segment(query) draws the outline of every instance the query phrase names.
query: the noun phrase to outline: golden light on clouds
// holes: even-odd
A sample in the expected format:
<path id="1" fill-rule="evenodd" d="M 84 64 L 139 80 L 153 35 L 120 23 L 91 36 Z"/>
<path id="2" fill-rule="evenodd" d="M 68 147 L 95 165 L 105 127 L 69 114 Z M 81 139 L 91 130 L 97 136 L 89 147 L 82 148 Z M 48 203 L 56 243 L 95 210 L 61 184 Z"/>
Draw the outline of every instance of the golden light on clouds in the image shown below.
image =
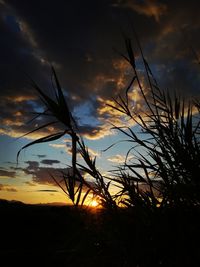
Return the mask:
<path id="1" fill-rule="evenodd" d="M 18 111 L 13 114 L 18 117 L 22 116 L 22 112 Z"/>
<path id="2" fill-rule="evenodd" d="M 126 87 L 127 81 L 127 77 L 130 73 L 131 72 L 131 68 L 129 63 L 123 59 L 115 59 L 112 64 L 114 69 L 118 72 L 118 74 L 116 78 L 115 76 L 115 80 L 117 87 L 118 90 L 123 89 Z"/>
<path id="3" fill-rule="evenodd" d="M 100 72 L 95 75 L 89 83 L 84 86 L 86 86 L 93 89 L 96 92 L 101 92 L 106 87 L 110 87 L 110 86 L 115 88 L 115 94 L 119 93 L 121 89 L 123 89 L 126 85 L 127 79 L 127 75 L 129 75 L 131 69 L 129 64 L 124 59 L 118 58 L 116 60 L 116 58 L 111 61 L 113 71 L 105 73 L 104 72 Z"/>
<path id="4" fill-rule="evenodd" d="M 30 95 L 23 95 L 19 96 L 12 96 L 6 97 L 6 99 L 12 102 L 16 102 L 18 103 L 26 101 L 35 100 L 36 98 L 36 96 Z"/>
<path id="5" fill-rule="evenodd" d="M 26 130 L 18 129 L 17 130 L 9 128 L 9 129 L 0 128 L 0 135 L 6 135 L 14 138 L 18 138 L 24 135 L 25 134 L 27 134 L 27 131 Z M 46 131 L 42 131 L 39 133 L 40 132 L 35 132 L 28 135 L 23 138 L 25 138 L 33 140 L 46 136 L 48 133 Z"/>
<path id="6" fill-rule="evenodd" d="M 17 189 L 14 187 L 7 184 L 0 184 L 0 191 L 15 192 L 17 192 Z"/>
<path id="7" fill-rule="evenodd" d="M 115 78 L 111 75 L 106 75 L 102 73 L 100 73 L 96 75 L 93 80 L 90 86 L 97 92 L 102 90 L 104 87 L 106 85 L 110 83 L 115 83 Z"/>
<path id="8" fill-rule="evenodd" d="M 116 104 L 114 100 L 104 99 L 100 97 L 98 97 L 98 100 L 100 104 L 100 107 L 98 109 L 98 113 L 100 116 L 104 115 L 119 116 L 119 111 L 118 111 L 110 106 L 108 105 L 111 105 L 115 107 L 116 107 Z"/>
<path id="9" fill-rule="evenodd" d="M 101 125 L 98 129 L 94 129 L 87 133 L 84 133 L 83 135 L 86 139 L 91 140 L 97 140 L 105 137 L 111 134 L 110 128 L 111 127 L 105 124 L 103 125 Z"/>
<path id="10" fill-rule="evenodd" d="M 65 149 L 66 152 L 71 155 L 72 153 L 71 142 L 72 141 L 67 139 L 67 143 L 70 145 L 62 144 L 50 144 L 48 145 L 56 149 Z M 100 156 L 99 152 L 98 152 L 93 149 L 88 147 L 88 151 L 91 156 L 94 157 L 100 157 Z M 78 155 L 79 156 L 80 156 L 79 152 Z"/>
<path id="11" fill-rule="evenodd" d="M 101 124 L 98 128 L 91 131 L 91 133 L 85 133 L 84 136 L 85 137 L 92 140 L 99 139 L 105 137 L 109 135 L 114 135 L 115 133 L 116 132 L 110 130 L 114 126 L 112 125 L 119 126 L 125 125 L 130 126 L 134 126 L 135 124 L 134 120 L 129 120 L 126 115 L 125 115 L 121 113 L 113 107 L 117 107 L 117 106 L 114 100 L 109 99 L 105 99 L 101 97 L 96 98 L 99 102 L 99 106 L 97 110 L 98 115 L 98 119 L 101 123 Z M 133 104 L 133 107 L 134 111 L 141 112 L 142 104 L 142 97 L 138 89 L 134 89 L 129 93 L 129 97 Z"/>
<path id="12" fill-rule="evenodd" d="M 9 119 L 4 119 L 3 121 L 3 125 L 8 126 L 20 126 L 24 125 L 24 122 L 22 121 L 13 120 Z"/>

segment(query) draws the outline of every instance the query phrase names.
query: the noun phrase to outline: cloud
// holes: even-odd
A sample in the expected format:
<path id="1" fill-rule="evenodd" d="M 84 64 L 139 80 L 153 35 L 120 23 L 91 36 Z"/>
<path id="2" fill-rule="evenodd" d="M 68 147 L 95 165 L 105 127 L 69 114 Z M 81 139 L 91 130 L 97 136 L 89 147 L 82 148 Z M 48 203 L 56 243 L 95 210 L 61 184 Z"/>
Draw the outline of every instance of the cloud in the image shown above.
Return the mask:
<path id="1" fill-rule="evenodd" d="M 147 0 L 143 1 L 131 0 L 126 0 L 122 6 L 127 7 L 140 14 L 144 15 L 148 17 L 154 17 L 154 18 L 158 23 L 159 21 L 161 16 L 165 14 L 167 10 L 167 5 L 156 0 Z"/>
<path id="2" fill-rule="evenodd" d="M 51 190 L 47 189 L 43 189 L 41 190 L 37 190 L 37 192 L 59 192 L 56 190 Z"/>
<path id="3" fill-rule="evenodd" d="M 39 184 L 55 185 L 55 183 L 51 176 L 51 175 L 57 178 L 61 179 L 61 173 L 67 171 L 67 168 L 62 168 L 46 167 L 42 167 L 40 166 L 40 162 L 36 161 L 26 161 L 27 166 L 25 167 L 19 167 L 15 169 L 22 171 L 25 175 L 30 175 L 32 180 L 26 183 L 31 186 L 33 186 Z M 50 159 L 50 163 L 52 163 Z"/>
<path id="4" fill-rule="evenodd" d="M 93 157 L 100 157 L 100 154 L 98 152 L 91 148 L 88 148 L 88 150 L 89 154 Z"/>
<path id="5" fill-rule="evenodd" d="M 27 184 L 25 185 L 32 186 L 36 186 L 36 184 L 30 181 L 27 181 L 23 183 Z"/>
<path id="6" fill-rule="evenodd" d="M 98 100 L 97 117 L 100 123 L 100 125 L 94 129 L 90 130 L 90 127 L 85 133 L 83 129 L 81 131 L 82 133 L 86 138 L 94 140 L 102 138 L 107 136 L 116 134 L 116 131 L 111 131 L 111 128 L 114 126 L 120 127 L 123 126 L 133 127 L 136 123 L 127 116 L 117 110 L 117 108 L 120 108 L 117 104 L 115 100 L 105 98 L 101 97 L 98 97 Z M 138 87 L 139 86 L 134 86 L 132 89 L 131 87 L 128 94 L 129 102 L 129 106 L 130 110 L 134 111 L 134 113 L 140 114 L 142 115 L 145 109 L 145 105 L 144 100 L 142 96 Z M 145 94 L 147 97 L 148 91 L 146 88 L 146 86 L 142 81 L 142 77 L 141 79 L 141 83 Z M 116 95 L 115 99 L 120 102 L 119 98 Z"/>
<path id="7" fill-rule="evenodd" d="M 110 90 L 107 90 L 108 86 L 111 86 L 111 91 L 115 86 L 115 84 L 121 85 L 122 76 L 117 77 L 117 73 L 111 71 L 108 73 L 106 69 L 113 63 L 108 60 L 106 62 L 102 61 L 100 54 L 97 58 L 97 54 L 91 53 L 90 58 L 94 58 L 92 62 L 97 63 L 96 68 L 94 64 L 91 69 L 91 60 L 85 60 L 85 55 L 88 55 L 88 51 L 83 51 L 83 54 L 73 58 L 73 61 L 77 63 L 77 65 L 71 65 L 69 69 L 65 64 L 69 59 L 71 52 L 66 54 L 64 57 L 55 51 L 55 48 L 58 43 L 55 37 L 54 41 L 57 43 L 52 43 L 50 39 L 53 33 L 58 34 L 60 39 L 62 36 L 62 42 L 58 41 L 60 46 L 63 43 L 69 43 L 70 40 L 66 39 L 63 40 L 63 33 L 59 32 L 53 26 L 50 34 L 47 30 L 52 27 L 39 23 L 35 28 L 34 24 L 38 22 L 29 18 L 29 7 L 25 5 L 21 6 L 21 8 L 12 1 L 8 1 L 8 5 L 10 8 L 4 10 L 2 19 L 4 24 L 7 38 L 17 38 L 16 42 L 16 48 L 12 53 L 18 57 L 14 61 L 20 63 L 21 57 L 19 54 L 23 43 L 25 53 L 26 61 L 29 65 L 26 69 L 33 69 L 37 65 L 44 70 L 36 74 L 34 70 L 32 75 L 40 77 L 37 79 L 40 80 L 47 81 L 45 71 L 42 64 L 34 55 L 43 54 L 48 54 L 52 61 L 60 61 L 61 68 L 60 71 L 60 76 L 65 77 L 61 74 L 68 72 L 68 80 L 62 79 L 65 87 L 67 86 L 72 97 L 74 96 L 75 101 L 72 101 L 74 105 L 78 104 L 90 96 L 93 97 L 93 90 L 100 94 L 108 94 Z M 11 74 L 13 82 L 21 87 L 19 91 L 16 89 L 12 89 L 11 83 L 8 83 L 8 79 L 6 79 L 7 84 L 4 87 L 7 93 L 4 103 L 6 103 L 7 109 L 2 107 L 2 110 L 6 110 L 5 115 L 1 116 L 3 117 L 1 125 L 5 125 L 0 130 L 0 134 L 8 135 L 12 137 L 18 137 L 23 134 L 36 127 L 34 124 L 28 125 L 23 124 L 30 119 L 30 113 L 37 107 L 39 108 L 41 105 L 35 97 L 32 88 L 25 88 L 25 84 L 22 85 L 23 76 L 20 77 L 21 81 L 16 79 L 20 76 L 16 73 L 12 72 Z M 43 129 L 40 133 L 34 133 L 27 136 L 27 138 L 34 139 L 39 138 L 49 133 L 48 128 L 45 132 Z M 82 69 L 83 77 L 75 78 L 75 68 Z M 21 110 L 19 111 L 16 107 L 11 105 L 13 100 L 20 101 L 21 105 Z M 87 135 L 95 135 L 96 131 L 95 125 Z M 33 3 L 32 12 L 41 12 Z M 108 65 L 102 74 L 102 68 L 99 64 Z M 41 36 L 44 36 L 42 32 L 45 29 L 46 36 L 42 41 Z M 101 6 L 101 3 L 99 8 L 107 10 L 108 6 Z M 49 6 L 50 12 L 54 12 L 54 6 Z M 12 17 L 12 21 L 7 19 L 8 13 Z M 48 51 L 47 47 L 47 43 L 52 46 Z M 69 9 L 74 9 L 74 5 L 69 5 Z M 18 112 L 20 112 L 18 117 L 12 116 Z M 78 24 L 74 26 L 81 32 Z M 98 10 L 98 5 L 94 5 L 95 10 Z M 79 49 L 74 44 L 74 39 L 73 44 L 74 49 Z M 119 67 L 115 64 L 116 69 L 119 73 Z M 41 25 L 45 27 L 43 30 L 40 30 Z M 98 47 L 102 50 L 102 46 L 99 43 Z M 69 20 L 71 16 L 71 12 L 69 12 Z M 40 76 L 39 73 L 43 73 L 43 77 Z M 101 136 L 101 134 L 97 134 L 97 138 Z M 64 16 L 67 21 L 67 15 Z M 88 50 L 87 46 L 84 50 Z M 81 61 L 82 55 L 83 57 L 83 61 Z M 94 110 L 96 108 L 94 102 Z M 92 76 L 93 81 L 90 80 Z M 92 28 L 89 29 L 93 32 Z M 91 34 L 87 37 L 90 38 Z M 94 48 L 90 47 L 89 50 Z M 99 30 L 102 31 L 101 27 Z M 59 24 L 59 19 L 57 21 Z"/>
<path id="8" fill-rule="evenodd" d="M 28 165 L 27 169 L 30 170 L 35 170 L 39 168 L 39 162 L 35 161 L 26 161 L 25 163 L 29 164 Z"/>
<path id="9" fill-rule="evenodd" d="M 10 171 L 2 169 L 0 169 L 0 178 L 15 178 L 16 176 L 16 172 L 14 171 Z"/>
<path id="10" fill-rule="evenodd" d="M 39 162 L 46 165 L 51 165 L 60 163 L 61 162 L 57 160 L 45 159 Z"/>
<path id="11" fill-rule="evenodd" d="M 70 167 L 64 168 L 44 167 L 40 167 L 40 162 L 34 161 L 26 161 L 27 166 L 15 168 L 16 170 L 21 171 L 23 172 L 25 177 L 28 175 L 32 179 L 23 183 L 28 186 L 35 187 L 39 185 L 46 185 L 57 186 L 57 185 L 52 177 L 53 176 L 58 182 L 62 184 L 65 189 L 65 184 L 63 178 L 63 174 L 68 175 L 72 175 L 72 168 Z M 57 192 L 57 190 L 55 189 L 49 189 L 51 190 L 45 189 L 38 190 L 38 192 Z M 10 168 L 14 169 L 14 166 Z M 85 190 L 85 186 L 83 189 Z"/>
<path id="12" fill-rule="evenodd" d="M 39 184 L 48 185 L 54 185 L 55 187 L 55 183 L 51 176 L 53 176 L 58 179 L 60 180 L 62 179 L 62 175 L 63 171 L 65 173 L 69 171 L 69 168 L 62 168 L 46 167 L 42 167 L 40 166 L 40 162 L 34 161 L 26 161 L 27 166 L 25 167 L 18 168 L 18 170 L 23 171 L 25 175 L 30 175 L 32 180 L 26 184 L 31 185 L 31 186 Z M 55 164 L 54 159 L 53 162 L 50 160 L 50 163 Z"/>
<path id="13" fill-rule="evenodd" d="M 17 22 L 19 26 L 21 32 L 24 37 L 30 45 L 34 48 L 34 47 L 37 48 L 38 48 L 38 45 L 34 35 L 31 29 L 28 24 L 24 21 L 22 20 L 18 20 Z"/>
<path id="14" fill-rule="evenodd" d="M 66 153 L 71 155 L 72 153 L 71 140 L 67 139 L 65 140 L 67 140 L 66 143 L 67 144 L 61 144 L 63 143 L 59 144 L 50 144 L 48 145 L 56 149 L 64 149 L 64 150 Z M 63 150 L 60 152 L 64 153 Z"/>
<path id="15" fill-rule="evenodd" d="M 33 156 L 35 156 L 39 158 L 44 158 L 48 155 L 42 154 L 36 154 L 38 155 L 33 154 Z"/>
<path id="16" fill-rule="evenodd" d="M 57 149 L 62 149 L 61 153 L 64 153 L 64 150 L 67 154 L 71 155 L 72 153 L 71 140 L 69 139 L 65 139 L 61 141 L 66 143 L 64 145 L 63 143 L 57 144 L 49 144 L 49 146 L 54 148 Z"/>
<path id="17" fill-rule="evenodd" d="M 0 184 L 0 191 L 16 192 L 18 191 L 16 188 L 12 187 L 9 185 L 4 184 Z"/>
<path id="18" fill-rule="evenodd" d="M 108 161 L 110 161 L 114 163 L 123 164 L 125 163 L 125 159 L 126 161 L 126 162 L 131 160 L 133 157 L 134 156 L 128 156 L 126 159 L 126 156 L 118 154 L 114 156 L 108 158 Z"/>
<path id="19" fill-rule="evenodd" d="M 64 148 L 66 148 L 66 144 L 50 144 L 48 145 L 57 149 Z"/>
<path id="20" fill-rule="evenodd" d="M 198 15 L 198 1 L 160 1 L 152 0 L 138 1 L 134 0 L 114 1 L 100 1 L 96 2 L 89 0 L 79 3 L 79 8 L 81 12 L 77 14 L 77 3 L 61 1 L 58 7 L 48 1 L 48 11 L 44 15 L 47 1 L 17 2 L 13 0 L 7 0 L 5 5 L 1 5 L 0 18 L 0 31 L 4 39 L 0 44 L 1 58 L 0 70 L 2 78 L 0 86 L 1 91 L 0 106 L 1 111 L 0 124 L 0 134 L 18 137 L 46 122 L 48 119 L 38 119 L 30 124 L 26 124 L 33 116 L 32 112 L 37 112 L 43 110 L 43 106 L 37 97 L 25 72 L 29 75 L 47 92 L 51 95 L 51 76 L 48 62 L 55 65 L 69 105 L 73 112 L 79 109 L 79 117 L 80 131 L 87 139 L 99 139 L 111 134 L 110 129 L 110 123 L 118 123 L 122 118 L 115 112 L 105 105 L 120 93 L 127 84 L 131 74 L 126 62 L 118 54 L 113 51 L 113 45 L 120 51 L 124 51 L 124 45 L 120 32 L 120 28 L 129 34 L 126 23 L 128 17 L 134 21 L 139 36 L 146 56 L 155 74 L 163 88 L 177 87 L 183 95 L 198 95 L 197 85 L 200 80 L 197 68 L 185 42 L 179 32 L 182 27 L 187 33 L 189 42 L 199 51 L 200 43 L 200 38 L 197 38 L 200 27 L 200 19 Z M 27 138 L 35 139 L 61 129 L 61 125 L 57 125 L 53 128 L 44 129 L 27 136 Z M 142 106 L 140 94 L 137 92 L 137 104 Z M 138 61 L 138 67 L 141 68 L 141 62 Z M 82 112 L 87 107 L 87 114 Z M 113 3 L 117 4 L 118 8 L 114 7 Z M 138 53 L 136 48 L 136 57 Z"/>

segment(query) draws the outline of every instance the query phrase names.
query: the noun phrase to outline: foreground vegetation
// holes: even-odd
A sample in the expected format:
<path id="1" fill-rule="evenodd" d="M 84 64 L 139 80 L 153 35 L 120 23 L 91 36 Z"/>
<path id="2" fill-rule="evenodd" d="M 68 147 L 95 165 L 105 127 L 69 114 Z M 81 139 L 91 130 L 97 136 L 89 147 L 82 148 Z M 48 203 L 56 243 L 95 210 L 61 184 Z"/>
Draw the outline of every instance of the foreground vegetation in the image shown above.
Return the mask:
<path id="1" fill-rule="evenodd" d="M 0 202 L 1 224 L 2 233 L 1 236 L 0 248 L 1 266 L 23 266 L 27 265 L 36 266 L 46 266 L 95 267 L 106 267 L 115 266 L 120 267 L 125 266 L 129 267 L 164 266 L 168 267 L 187 266 L 199 266 L 199 257 L 200 249 L 198 245 L 200 234 L 199 226 L 200 222 L 200 216 L 199 212 L 192 210 L 185 211 L 170 209 L 162 213 L 158 213 L 152 217 L 146 216 L 146 221 L 141 214 L 121 209 L 116 213 L 111 213 L 102 209 L 98 211 L 90 208 L 81 208 L 70 206 L 57 207 L 53 206 L 46 206 L 28 205 L 17 203 Z"/>
<path id="2" fill-rule="evenodd" d="M 33 85 L 46 107 L 44 112 L 36 115 L 52 118 L 49 122 L 30 132 L 30 133 L 60 122 L 63 126 L 64 130 L 36 140 L 23 147 L 24 149 L 32 145 L 56 140 L 67 134 L 71 137 L 72 145 L 72 157 L 71 172 L 62 173 L 62 181 L 58 181 L 56 177 L 52 177 L 56 184 L 63 190 L 74 205 L 74 209 L 69 211 L 71 217 L 73 213 L 80 224 L 76 230 L 71 231 L 70 225 L 64 223 L 66 219 L 60 218 L 56 229 L 67 234 L 65 240 L 72 251 L 69 257 L 65 253 L 63 257 L 70 266 L 191 266 L 199 266 L 198 255 L 200 249 L 198 245 L 200 216 L 200 181 L 199 177 L 200 169 L 200 144 L 199 140 L 200 128 L 200 103 L 198 99 L 187 101 L 174 93 L 161 90 L 143 54 L 139 41 L 135 34 L 135 40 L 138 46 L 144 67 L 142 75 L 138 73 L 134 52 L 129 38 L 125 39 L 127 55 L 122 55 L 131 66 L 133 75 L 130 84 L 125 88 L 124 93 L 115 98 L 111 107 L 140 127 L 142 135 L 137 135 L 130 126 L 121 127 L 113 126 L 117 130 L 123 133 L 130 145 L 127 157 L 130 153 L 134 153 L 134 159 L 130 163 L 126 161 L 120 166 L 108 177 L 103 176 L 97 168 L 95 158 L 91 157 L 78 128 L 77 124 L 66 102 L 54 68 L 52 68 L 54 83 L 55 98 L 51 98 L 33 81 Z M 79 208 L 85 201 L 90 194 L 99 199 L 103 208 L 99 213 L 92 213 Z M 129 93 L 134 87 L 138 88 L 143 99 L 143 110 L 135 113 L 134 104 L 130 98 Z M 111 194 L 110 189 L 113 183 L 119 189 L 117 193 Z M 86 254 L 91 252 L 92 261 L 84 262 Z M 84 164 L 77 162 L 77 153 L 80 153 Z M 83 173 L 89 174 L 93 183 L 85 179 Z M 146 77 L 145 89 L 141 80 Z M 94 241 L 92 248 L 89 244 Z M 72 262 L 68 262 L 72 255 Z"/>
<path id="3" fill-rule="evenodd" d="M 51 134 L 34 141 L 24 146 L 18 153 L 17 158 L 22 150 L 33 145 L 57 140 L 66 135 L 71 136 L 72 148 L 72 160 L 71 171 L 62 174 L 63 179 L 60 183 L 53 175 L 52 178 L 61 188 L 71 200 L 74 205 L 83 204 L 89 193 L 99 197 L 104 207 L 112 209 L 121 204 L 129 208 L 139 206 L 153 209 L 183 205 L 190 206 L 199 205 L 200 197 L 199 193 L 200 185 L 200 181 L 197 175 L 200 170 L 200 103 L 198 99 L 185 101 L 183 97 L 161 90 L 143 54 L 139 41 L 135 35 L 136 41 L 138 45 L 144 67 L 143 73 L 139 75 L 136 65 L 135 55 L 129 38 L 125 39 L 127 55 L 122 55 L 132 68 L 132 79 L 125 91 L 124 95 L 119 95 L 114 100 L 113 105 L 109 104 L 110 107 L 116 110 L 135 124 L 139 126 L 142 135 L 136 135 L 132 128 L 125 125 L 121 127 L 117 126 L 112 127 L 125 134 L 126 140 L 130 144 L 130 148 L 127 153 L 127 158 L 130 152 L 134 154 L 134 159 L 129 164 L 127 161 L 108 177 L 103 176 L 99 171 L 96 165 L 96 159 L 91 157 L 82 137 L 77 124 L 69 108 L 63 93 L 54 68 L 52 66 L 53 80 L 53 87 L 55 98 L 49 97 L 33 80 L 32 82 L 34 87 L 39 94 L 42 101 L 45 106 L 45 111 L 41 113 L 37 113 L 36 120 L 40 117 L 51 118 L 47 123 L 29 132 L 26 135 L 50 126 L 60 123 L 63 127 L 63 131 Z M 129 96 L 130 89 L 134 90 L 136 86 L 141 94 L 143 108 L 139 111 L 135 110 L 134 102 Z M 121 189 L 117 194 L 111 195 L 109 188 L 113 182 Z M 77 163 L 77 154 L 80 153 L 84 164 Z M 84 178 L 85 172 L 92 178 L 93 184 Z M 144 87 L 143 81 L 145 77 L 147 81 Z"/>

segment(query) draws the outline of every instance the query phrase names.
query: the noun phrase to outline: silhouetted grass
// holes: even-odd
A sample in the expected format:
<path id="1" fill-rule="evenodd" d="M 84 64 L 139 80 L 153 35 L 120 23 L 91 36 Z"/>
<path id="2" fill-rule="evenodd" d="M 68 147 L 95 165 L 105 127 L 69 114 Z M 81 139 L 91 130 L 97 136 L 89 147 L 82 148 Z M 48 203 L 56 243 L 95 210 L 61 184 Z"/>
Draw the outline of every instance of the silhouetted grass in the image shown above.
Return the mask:
<path id="1" fill-rule="evenodd" d="M 137 70 L 135 55 L 129 38 L 125 38 L 125 42 L 127 55 L 122 55 L 132 68 L 133 72 L 133 77 L 127 88 L 125 88 L 125 96 L 119 95 L 114 104 L 109 106 L 126 116 L 140 127 L 142 134 L 147 136 L 147 138 L 143 138 L 135 133 L 131 127 L 112 127 L 123 133 L 128 139 L 130 146 L 127 156 L 135 151 L 135 161 L 130 163 L 124 162 L 123 166 L 119 167 L 117 172 L 113 172 L 112 177 L 104 177 L 98 170 L 96 166 L 96 159 L 91 157 L 82 137 L 80 136 L 77 124 L 69 108 L 64 96 L 54 68 L 52 67 L 54 98 L 50 98 L 36 83 L 32 81 L 34 87 L 39 94 L 42 101 L 46 108 L 44 112 L 37 114 L 36 118 L 40 116 L 52 118 L 52 121 L 38 127 L 26 134 L 29 134 L 57 123 L 62 123 L 65 129 L 61 132 L 51 134 L 34 141 L 24 146 L 18 153 L 17 158 L 22 150 L 32 145 L 56 140 L 66 135 L 71 136 L 72 146 L 72 160 L 71 171 L 67 173 L 61 173 L 63 178 L 61 182 L 51 175 L 55 182 L 62 189 L 75 205 L 83 204 L 90 193 L 100 198 L 103 206 L 116 209 L 116 205 L 121 204 L 130 207 L 138 207 L 153 210 L 166 206 L 193 205 L 199 205 L 200 196 L 199 198 L 200 181 L 197 175 L 200 170 L 200 150 L 199 135 L 200 131 L 199 112 L 199 103 L 197 100 L 193 101 L 186 101 L 175 94 L 173 95 L 160 89 L 146 59 L 145 58 L 141 46 L 136 34 L 135 39 L 138 45 L 144 67 L 144 74 L 148 83 L 147 88 L 144 88 Z M 144 102 L 144 109 L 140 113 L 136 113 L 130 103 L 129 90 L 135 88 L 136 85 L 139 89 Z M 111 195 L 109 188 L 112 182 L 117 183 L 121 191 L 116 194 Z M 88 174 L 95 182 L 92 184 L 86 180 L 82 174 L 83 172 Z M 79 152 L 85 164 L 84 165 L 77 162 L 77 154 Z M 143 149 L 143 154 L 137 154 L 138 147 Z M 106 182 L 108 178 L 111 182 Z"/>
<path id="2" fill-rule="evenodd" d="M 162 208 L 165 206 L 199 206 L 200 202 L 200 181 L 198 174 L 200 171 L 200 141 L 199 137 L 200 129 L 200 121 L 199 104 L 198 100 L 192 101 L 185 101 L 182 97 L 165 92 L 160 89 L 142 52 L 138 39 L 136 37 L 141 54 L 148 82 L 148 96 L 146 96 L 135 65 L 135 61 L 130 39 L 126 39 L 126 44 L 128 56 L 124 56 L 133 68 L 133 77 L 132 87 L 136 83 L 143 97 L 144 103 L 143 115 L 135 113 L 132 106 L 129 105 L 128 98 L 128 86 L 125 99 L 119 95 L 119 99 L 115 100 L 116 106 L 111 106 L 128 117 L 135 123 L 140 126 L 141 134 L 147 138 L 141 138 L 141 135 L 137 135 L 130 127 L 113 127 L 124 134 L 129 139 L 128 142 L 133 144 L 128 151 L 127 156 L 130 152 L 137 154 L 135 162 L 129 163 L 125 162 L 119 169 L 117 178 L 113 178 L 114 181 L 119 183 L 122 188 L 121 195 L 123 203 L 130 208 L 138 205 L 142 206 L 146 205 L 148 209 Z M 138 148 L 142 148 L 143 154 L 137 153 Z"/>
<path id="3" fill-rule="evenodd" d="M 135 124 L 139 126 L 141 132 L 138 136 L 132 127 L 112 127 L 123 133 L 130 145 L 127 156 L 132 152 L 135 156 L 130 162 L 126 161 L 107 177 L 101 174 L 96 165 L 96 159 L 91 157 L 65 99 L 56 74 L 53 68 L 55 98 L 51 98 L 43 92 L 41 88 L 33 82 L 33 86 L 39 94 L 46 107 L 45 111 L 36 116 L 49 116 L 52 121 L 35 129 L 28 134 L 59 122 L 65 127 L 62 132 L 54 133 L 29 143 L 19 151 L 17 157 L 19 157 L 20 151 L 32 145 L 56 140 L 65 135 L 70 135 L 72 143 L 72 159 L 71 164 L 72 172 L 62 173 L 63 178 L 61 182 L 52 176 L 53 180 L 66 194 L 75 206 L 73 211 L 70 207 L 70 215 L 75 214 L 81 224 L 74 229 L 61 217 L 62 225 L 57 228 L 55 224 L 53 228 L 66 234 L 61 242 L 68 242 L 62 253 L 54 257 L 67 266 L 126 266 L 130 267 L 161 266 L 199 266 L 200 262 L 198 258 L 200 247 L 197 243 L 200 239 L 199 225 L 200 221 L 200 181 L 199 177 L 200 169 L 200 144 L 199 140 L 200 128 L 199 114 L 200 110 L 199 100 L 186 101 L 175 93 L 170 93 L 160 89 L 144 55 L 139 41 L 135 33 L 135 40 L 139 48 L 144 68 L 143 72 L 147 81 L 147 88 L 144 88 L 138 71 L 134 53 L 130 39 L 125 37 L 126 55 L 122 55 L 132 68 L 133 76 L 129 85 L 124 90 L 124 94 L 118 96 L 115 100 L 115 105 L 109 106 L 126 116 Z M 91 193 L 100 199 L 104 209 L 97 213 L 91 213 L 79 208 Z M 132 106 L 129 91 L 135 87 L 139 88 L 144 104 L 143 111 L 137 114 Z M 118 192 L 111 194 L 110 189 L 113 183 L 117 185 Z M 95 183 L 90 182 L 84 178 L 83 173 L 87 173 Z M 84 163 L 80 164 L 76 159 L 79 152 Z M 53 244 L 51 249 L 56 253 L 57 249 Z M 69 218 L 70 223 L 75 219 Z"/>

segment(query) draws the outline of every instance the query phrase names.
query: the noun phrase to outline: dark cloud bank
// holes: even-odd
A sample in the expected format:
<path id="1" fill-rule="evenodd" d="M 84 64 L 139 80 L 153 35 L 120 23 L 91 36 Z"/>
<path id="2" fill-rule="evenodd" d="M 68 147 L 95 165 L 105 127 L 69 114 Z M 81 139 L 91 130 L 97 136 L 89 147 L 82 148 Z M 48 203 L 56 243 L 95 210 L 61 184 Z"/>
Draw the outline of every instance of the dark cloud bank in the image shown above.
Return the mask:
<path id="1" fill-rule="evenodd" d="M 121 62 L 121 58 L 113 51 L 113 47 L 124 50 L 121 31 L 131 35 L 131 23 L 133 23 L 138 33 L 147 58 L 158 80 L 163 88 L 172 88 L 187 96 L 192 95 L 199 95 L 199 70 L 189 46 L 192 45 L 198 54 L 200 46 L 199 30 L 200 22 L 198 1 L 165 1 L 147 0 L 143 1 L 131 0 L 101 0 L 95 1 L 91 0 L 81 1 L 35 1 L 0 0 L 0 31 L 1 35 L 0 50 L 1 57 L 0 68 L 1 77 L 0 84 L 1 99 L 0 104 L 1 113 L 0 118 L 0 134 L 6 134 L 14 137 L 24 133 L 34 126 L 33 124 L 24 126 L 24 122 L 28 121 L 32 116 L 31 111 L 41 110 L 41 104 L 30 86 L 26 74 L 30 75 L 33 79 L 46 88 L 50 86 L 50 64 L 54 65 L 60 78 L 62 85 L 70 99 L 69 105 L 75 110 L 80 105 L 86 104 L 88 110 L 81 129 L 86 135 L 90 133 L 97 137 L 100 129 L 100 114 L 102 102 L 98 102 L 98 97 L 105 100 L 112 97 L 117 91 L 119 77 L 126 78 L 123 74 L 125 70 Z M 41 134 L 48 133 L 48 129 Z"/>

